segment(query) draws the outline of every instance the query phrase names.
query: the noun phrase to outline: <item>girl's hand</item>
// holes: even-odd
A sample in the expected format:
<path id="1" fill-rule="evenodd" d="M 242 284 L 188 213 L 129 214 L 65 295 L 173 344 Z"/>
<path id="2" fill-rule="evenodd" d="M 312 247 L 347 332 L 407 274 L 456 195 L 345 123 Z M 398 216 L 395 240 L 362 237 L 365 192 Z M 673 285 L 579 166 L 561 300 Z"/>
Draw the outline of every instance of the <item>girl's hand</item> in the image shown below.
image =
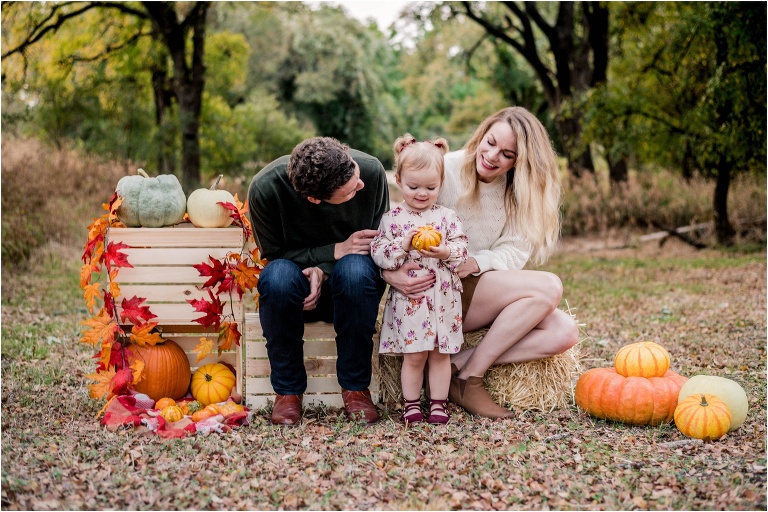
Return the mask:
<path id="1" fill-rule="evenodd" d="M 419 253 L 426 257 L 436 258 L 440 260 L 447 260 L 450 256 L 450 250 L 443 242 L 439 245 L 426 250 L 420 250 Z"/>
<path id="2" fill-rule="evenodd" d="M 404 251 L 408 252 L 414 249 L 412 242 L 413 236 L 419 231 L 415 228 L 404 235 L 402 242 L 402 247 Z"/>
<path id="3" fill-rule="evenodd" d="M 412 262 L 402 265 L 398 270 L 382 270 L 382 278 L 391 286 L 399 291 L 408 298 L 416 299 L 422 297 L 424 292 L 433 287 L 436 281 L 435 275 L 427 271 L 426 275 L 416 276 L 414 274 L 422 268 L 418 263 Z"/>
<path id="4" fill-rule="evenodd" d="M 480 270 L 479 266 L 476 261 L 474 257 L 469 257 L 466 261 L 457 267 L 456 272 L 460 278 L 464 278 L 471 274 L 479 272 Z"/>

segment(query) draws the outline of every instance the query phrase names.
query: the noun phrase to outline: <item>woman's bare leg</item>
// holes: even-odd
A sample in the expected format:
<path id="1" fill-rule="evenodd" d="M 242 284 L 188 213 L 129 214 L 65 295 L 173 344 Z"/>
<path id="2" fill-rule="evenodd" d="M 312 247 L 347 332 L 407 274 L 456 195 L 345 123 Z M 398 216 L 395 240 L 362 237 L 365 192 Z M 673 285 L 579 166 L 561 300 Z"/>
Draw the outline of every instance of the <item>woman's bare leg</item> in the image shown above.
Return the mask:
<path id="1" fill-rule="evenodd" d="M 492 364 L 531 361 L 565 351 L 578 341 L 578 328 L 570 315 L 557 309 L 562 293 L 562 285 L 558 277 L 548 272 L 532 271 L 494 271 L 485 274 L 478 284 L 464 322 L 464 330 L 469 331 L 489 326 L 489 331 L 477 347 L 462 351 L 451 359 L 460 370 L 459 378 L 465 379 L 470 376 L 482 376 Z"/>

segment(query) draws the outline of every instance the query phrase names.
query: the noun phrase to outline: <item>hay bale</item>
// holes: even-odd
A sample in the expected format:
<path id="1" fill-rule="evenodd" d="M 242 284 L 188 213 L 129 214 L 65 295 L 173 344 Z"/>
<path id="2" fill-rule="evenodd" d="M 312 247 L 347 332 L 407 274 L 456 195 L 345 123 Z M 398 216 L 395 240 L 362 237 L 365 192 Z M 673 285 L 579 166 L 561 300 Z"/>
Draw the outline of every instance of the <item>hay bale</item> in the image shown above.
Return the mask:
<path id="1" fill-rule="evenodd" d="M 484 384 L 490 395 L 497 403 L 508 408 L 523 411 L 533 410 L 550 411 L 556 408 L 566 408 L 573 402 L 573 391 L 574 381 L 581 372 L 580 351 L 580 342 L 565 352 L 548 358 L 528 362 L 494 365 L 484 375 Z M 482 329 L 465 334 L 464 348 L 473 347 L 480 343 L 489 329 Z"/>
<path id="2" fill-rule="evenodd" d="M 492 366 L 484 375 L 484 384 L 490 395 L 500 405 L 520 411 L 536 410 L 545 411 L 566 407 L 573 402 L 573 387 L 575 378 L 581 373 L 580 342 L 566 352 L 547 358 L 531 362 L 506 364 Z M 395 355 L 379 355 L 381 402 L 398 402 L 402 400 L 400 373 L 402 365 L 402 357 Z M 480 343 L 489 329 L 482 329 L 464 334 L 464 348 L 473 347 Z"/>

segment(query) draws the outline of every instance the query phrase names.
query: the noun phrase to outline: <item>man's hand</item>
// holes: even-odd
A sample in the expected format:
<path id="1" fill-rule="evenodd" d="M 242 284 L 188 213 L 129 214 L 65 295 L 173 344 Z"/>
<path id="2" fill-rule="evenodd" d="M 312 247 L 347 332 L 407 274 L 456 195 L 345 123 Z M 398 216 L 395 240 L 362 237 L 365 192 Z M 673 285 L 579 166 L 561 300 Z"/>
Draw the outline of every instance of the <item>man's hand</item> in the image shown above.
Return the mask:
<path id="1" fill-rule="evenodd" d="M 310 294 L 305 298 L 304 303 L 303 310 L 307 311 L 316 308 L 320 296 L 322 283 L 327 279 L 327 275 L 318 267 L 309 267 L 301 271 L 309 280 L 310 286 Z"/>
<path id="2" fill-rule="evenodd" d="M 457 267 L 456 272 L 460 278 L 464 278 L 471 274 L 481 271 L 477 262 L 474 257 L 469 257 L 466 261 Z"/>
<path id="3" fill-rule="evenodd" d="M 416 272 L 422 269 L 418 263 L 413 262 L 402 265 L 398 270 L 388 270 L 382 271 L 383 278 L 386 282 L 406 296 L 410 298 L 420 298 L 425 291 L 433 287 L 436 281 L 436 276 L 429 272 L 424 272 L 425 275 L 415 276 Z"/>
<path id="4" fill-rule="evenodd" d="M 335 245 L 334 254 L 335 259 L 338 260 L 349 254 L 370 254 L 370 246 L 374 237 L 378 234 L 378 230 L 362 230 L 354 233 L 345 241 Z"/>

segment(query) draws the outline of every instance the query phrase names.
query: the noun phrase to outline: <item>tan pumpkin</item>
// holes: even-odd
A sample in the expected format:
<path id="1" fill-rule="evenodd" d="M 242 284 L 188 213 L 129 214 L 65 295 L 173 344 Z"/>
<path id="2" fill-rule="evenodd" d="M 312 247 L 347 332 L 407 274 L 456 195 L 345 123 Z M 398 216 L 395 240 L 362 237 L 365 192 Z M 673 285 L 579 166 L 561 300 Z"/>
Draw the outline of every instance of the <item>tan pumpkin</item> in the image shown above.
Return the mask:
<path id="1" fill-rule="evenodd" d="M 244 406 L 238 404 L 233 401 L 229 400 L 223 404 L 218 407 L 218 412 L 226 417 L 232 414 L 244 411 Z"/>
<path id="2" fill-rule="evenodd" d="M 619 374 L 625 377 L 660 377 L 664 376 L 670 366 L 670 357 L 665 348 L 658 344 L 653 342 L 639 342 L 624 346 L 617 353 L 614 360 L 614 367 Z"/>
<path id="3" fill-rule="evenodd" d="M 657 425 L 670 422 L 673 418 L 679 392 L 682 386 L 687 379 L 671 371 L 667 371 L 663 377 L 625 377 L 617 373 L 615 368 L 594 368 L 583 373 L 578 380 L 575 389 L 575 400 L 578 406 L 591 415 L 603 419 L 637 425 Z"/>
<path id="4" fill-rule="evenodd" d="M 187 200 L 186 207 L 187 213 L 191 222 L 197 227 L 212 228 L 217 228 L 226 227 L 232 224 L 233 220 L 231 215 L 233 212 L 219 204 L 219 202 L 235 204 L 235 200 L 232 194 L 225 190 L 221 190 L 216 188 L 223 175 L 220 174 L 210 189 L 201 188 L 192 192 Z"/>
<path id="5" fill-rule="evenodd" d="M 748 398 L 743 388 L 736 381 L 722 377 L 703 375 L 697 375 L 692 377 L 683 385 L 678 398 L 678 402 L 681 402 L 690 395 L 710 394 L 715 396 L 724 401 L 728 407 L 731 415 L 731 423 L 728 431 L 733 431 L 739 428 L 744 422 L 746 418 L 749 406 Z"/>
<path id="6" fill-rule="evenodd" d="M 185 396 L 189 388 L 191 371 L 188 358 L 183 349 L 171 339 L 165 339 L 162 344 L 144 347 L 133 344 L 130 348 L 145 364 L 141 380 L 133 386 L 137 392 L 144 393 L 156 401 L 166 397 L 178 400 Z"/>
<path id="7" fill-rule="evenodd" d="M 418 228 L 412 239 L 412 246 L 418 250 L 428 250 L 439 245 L 442 239 L 442 234 L 431 225 L 426 225 Z"/>
<path id="8" fill-rule="evenodd" d="M 138 169 L 138 175 L 125 176 L 118 181 L 116 192 L 122 201 L 117 211 L 118 219 L 128 227 L 163 227 L 177 224 L 182 221 L 186 208 L 186 197 L 177 177 L 171 174 L 161 175 L 151 179 L 143 169 Z"/>
<path id="9" fill-rule="evenodd" d="M 169 422 L 175 422 L 181 420 L 184 416 L 184 414 L 180 407 L 175 405 L 171 405 L 166 407 L 162 409 L 160 414 L 164 418 Z"/>
<path id="10" fill-rule="evenodd" d="M 197 369 L 192 377 L 191 388 L 192 394 L 194 398 L 204 405 L 212 404 L 225 401 L 229 397 L 232 390 L 236 383 L 235 375 L 224 365 L 220 363 L 212 363 L 203 366 Z"/>
<path id="11" fill-rule="evenodd" d="M 677 427 L 683 434 L 689 437 L 709 441 L 718 439 L 728 432 L 731 424 L 731 414 L 725 402 L 713 395 L 705 394 L 695 394 L 687 397 L 677 405 L 674 415 L 674 420 Z"/>

